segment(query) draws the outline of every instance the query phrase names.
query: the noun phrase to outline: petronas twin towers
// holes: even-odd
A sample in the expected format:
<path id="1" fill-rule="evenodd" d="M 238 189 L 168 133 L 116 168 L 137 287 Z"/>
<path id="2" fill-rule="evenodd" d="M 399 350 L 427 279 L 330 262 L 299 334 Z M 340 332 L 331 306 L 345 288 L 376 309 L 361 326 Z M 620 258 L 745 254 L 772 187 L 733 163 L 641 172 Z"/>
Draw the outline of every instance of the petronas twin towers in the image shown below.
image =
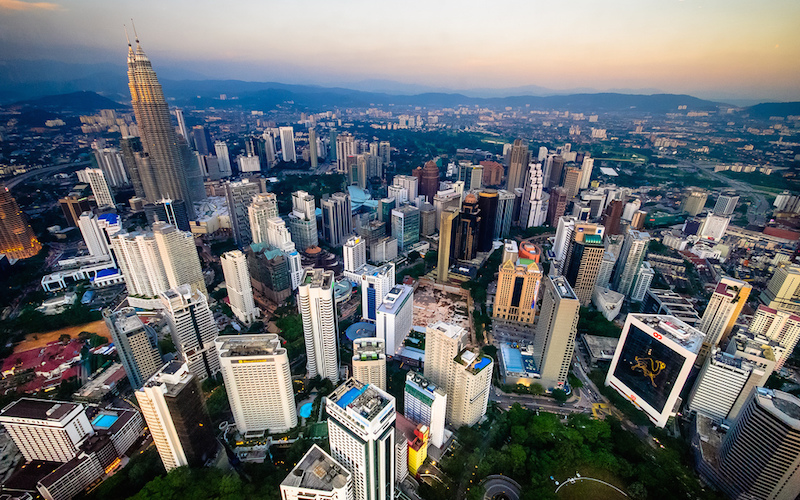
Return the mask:
<path id="1" fill-rule="evenodd" d="M 165 199 L 182 200 L 190 217 L 193 216 L 193 202 L 203 200 L 204 190 L 202 174 L 198 163 L 193 156 L 185 139 L 176 132 L 171 121 L 171 116 L 160 84 L 149 60 L 136 37 L 136 50 L 128 43 L 128 75 L 133 109 L 140 132 L 142 151 L 137 153 L 135 159 L 135 167 L 131 173 L 134 186 L 141 186 L 142 193 L 136 192 L 137 196 L 143 197 L 150 203 L 157 203 Z"/>

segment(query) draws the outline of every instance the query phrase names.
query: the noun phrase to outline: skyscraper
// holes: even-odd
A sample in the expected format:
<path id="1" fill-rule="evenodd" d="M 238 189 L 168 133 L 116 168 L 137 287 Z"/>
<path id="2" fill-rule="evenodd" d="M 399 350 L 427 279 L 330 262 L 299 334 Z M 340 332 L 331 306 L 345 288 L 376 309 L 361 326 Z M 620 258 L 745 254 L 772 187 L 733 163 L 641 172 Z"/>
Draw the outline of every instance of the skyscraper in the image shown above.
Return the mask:
<path id="1" fill-rule="evenodd" d="M 187 365 L 192 374 L 200 381 L 210 377 L 214 377 L 219 370 L 219 361 L 214 344 L 214 339 L 218 336 L 219 331 L 205 296 L 197 291 L 192 291 L 189 285 L 182 285 L 175 288 L 162 292 L 160 296 L 170 328 L 173 342 L 177 349 L 182 359 Z"/>
<path id="2" fill-rule="evenodd" d="M 83 171 L 89 183 L 96 202 L 99 207 L 114 207 L 115 205 L 114 198 L 103 170 L 96 168 L 88 168 Z"/>
<path id="3" fill-rule="evenodd" d="M 685 195 L 681 204 L 681 210 L 686 212 L 693 217 L 699 214 L 704 209 L 708 195 L 707 191 L 696 188 L 690 188 Z"/>
<path id="4" fill-rule="evenodd" d="M 281 346 L 281 339 L 275 334 L 249 334 L 247 335 L 223 335 L 216 338 L 215 342 L 226 391 L 238 432 L 244 435 L 263 435 L 264 432 L 277 433 L 287 432 L 298 424 L 289 360 L 286 349 Z"/>
<path id="5" fill-rule="evenodd" d="M 596 285 L 601 263 L 606 249 L 603 244 L 603 226 L 584 224 L 576 224 L 563 266 L 563 273 L 575 292 L 582 306 L 586 306 L 590 303 L 593 291 Z"/>
<path id="6" fill-rule="evenodd" d="M 343 247 L 344 272 L 354 272 L 366 263 L 366 242 L 362 237 L 351 236 L 345 243 Z"/>
<path id="7" fill-rule="evenodd" d="M 497 217 L 499 199 L 497 191 L 493 190 L 484 190 L 478 194 L 478 203 L 481 213 L 481 222 L 478 233 L 478 251 L 483 252 L 488 252 L 492 250 L 494 241 L 495 227 L 498 222 Z"/>
<path id="8" fill-rule="evenodd" d="M 327 378 L 336 383 L 339 379 L 338 340 L 338 325 L 333 292 L 334 272 L 311 268 L 305 270 L 297 295 L 298 308 L 302 317 L 307 358 L 307 370 L 309 379 L 319 375 L 323 378 Z"/>
<path id="9" fill-rule="evenodd" d="M 239 250 L 235 250 L 224 253 L 221 257 L 221 263 L 225 279 L 226 287 L 231 309 L 238 320 L 246 324 L 249 324 L 255 321 L 260 315 L 260 311 L 255 305 L 253 297 L 251 282 L 246 260 L 244 253 Z"/>
<path id="10" fill-rule="evenodd" d="M 0 421 L 27 461 L 41 461 L 65 463 L 73 459 L 79 451 L 79 446 L 85 438 L 94 433 L 83 406 L 75 403 L 26 398 L 21 398 L 0 410 Z"/>
<path id="11" fill-rule="evenodd" d="M 419 194 L 426 197 L 425 201 L 432 202 L 438 190 L 439 182 L 439 169 L 436 162 L 430 159 L 422 168 L 418 167 L 415 172 L 415 176 L 419 171 Z"/>
<path id="12" fill-rule="evenodd" d="M 461 210 L 458 216 L 453 242 L 453 257 L 460 260 L 471 260 L 475 257 L 478 250 L 478 245 L 479 229 L 483 219 L 477 197 L 473 193 L 469 193 L 464 199 Z"/>
<path id="13" fill-rule="evenodd" d="M 315 130 L 311 127 L 308 132 L 309 142 L 309 153 L 311 168 L 316 169 L 318 164 L 318 160 L 317 139 Z"/>
<path id="14" fill-rule="evenodd" d="M 232 171 L 229 150 L 227 144 L 223 141 L 216 141 L 214 145 L 220 172 L 222 177 L 226 177 L 231 175 Z"/>
<path id="15" fill-rule="evenodd" d="M 354 500 L 392 500 L 395 496 L 395 402 L 394 397 L 372 385 L 364 385 L 353 379 L 348 379 L 325 398 L 325 407 L 328 414 L 328 430 L 331 455 L 353 475 Z"/>
<path id="16" fill-rule="evenodd" d="M 323 238 L 333 247 L 341 247 L 344 243 L 349 235 L 353 234 L 352 209 L 351 202 L 349 194 L 338 192 L 328 197 L 321 200 L 323 231 Z"/>
<path id="17" fill-rule="evenodd" d="M 515 262 L 510 259 L 504 262 L 500 267 L 497 284 L 497 288 L 493 310 L 493 317 L 499 320 L 523 323 L 533 325 L 537 308 L 543 271 L 538 263 L 527 259 L 521 259 Z"/>
<path id="18" fill-rule="evenodd" d="M 386 390 L 386 357 L 385 344 L 384 340 L 378 338 L 369 337 L 353 340 L 353 346 L 352 366 L 353 372 L 353 378 L 357 381 L 363 384 L 371 384 L 383 390 Z"/>
<path id="19" fill-rule="evenodd" d="M 306 500 L 310 498 L 323 500 L 353 500 L 353 489 L 352 476 L 348 470 L 324 451 L 315 443 L 280 484 L 281 500 Z"/>
<path id="20" fill-rule="evenodd" d="M 656 426 L 663 427 L 675 412 L 676 403 L 692 368 L 703 339 L 703 333 L 672 315 L 628 314 L 604 384 L 611 387 L 645 413 Z"/>
<path id="21" fill-rule="evenodd" d="M 563 186 L 566 191 L 567 198 L 572 199 L 577 195 L 580 188 L 581 170 L 574 167 L 567 167 L 564 174 Z"/>
<path id="22" fill-rule="evenodd" d="M 541 301 L 542 305 L 534 339 L 534 349 L 536 365 L 541 375 L 540 383 L 546 388 L 562 388 L 566 382 L 574 351 L 579 316 L 580 302 L 564 276 L 549 276 L 544 278 L 544 285 Z"/>
<path id="23" fill-rule="evenodd" d="M 384 298 L 395 285 L 396 280 L 395 271 L 395 264 L 390 262 L 382 265 L 376 268 L 372 266 L 368 266 L 368 270 L 359 276 L 357 280 L 361 282 L 362 298 L 362 318 L 372 321 L 377 320 L 377 309 L 382 303 Z"/>
<path id="24" fill-rule="evenodd" d="M 138 317 L 134 308 L 126 307 L 116 311 L 107 308 L 103 312 L 103 317 L 110 332 L 115 346 L 132 388 L 138 389 L 163 366 L 161 355 L 158 346 L 158 339 L 155 330 L 150 326 L 146 324 Z"/>
<path id="25" fill-rule="evenodd" d="M 755 334 L 763 335 L 772 340 L 779 342 L 786 350 L 785 354 L 776 360 L 776 369 L 782 368 L 787 358 L 792 353 L 800 338 L 800 316 L 782 311 L 775 310 L 763 305 L 759 305 L 749 327 L 749 331 Z"/>
<path id="26" fill-rule="evenodd" d="M 404 390 L 404 416 L 416 423 L 428 426 L 430 430 L 430 443 L 440 449 L 444 443 L 444 433 L 447 402 L 447 394 L 439 387 L 415 371 L 409 370 L 406 377 L 406 382 Z"/>
<path id="27" fill-rule="evenodd" d="M 527 144 L 523 139 L 516 139 L 514 142 L 510 152 L 509 166 L 506 190 L 512 192 L 518 188 L 523 188 L 525 181 L 524 176 L 530 162 L 530 157 Z"/>
<path id="28" fill-rule="evenodd" d="M 479 349 L 463 349 L 451 362 L 454 367 L 455 380 L 447 400 L 450 411 L 448 415 L 448 422 L 452 427 L 457 429 L 463 426 L 471 426 L 477 423 L 485 414 L 487 409 L 494 363 L 491 358 L 480 353 Z"/>
<path id="29" fill-rule="evenodd" d="M 138 390 L 134 393 L 163 463 L 167 471 L 183 466 L 199 467 L 215 455 L 218 446 L 199 383 L 186 364 L 175 360 L 165 365 Z"/>
<path id="30" fill-rule="evenodd" d="M 336 136 L 335 143 L 335 155 L 332 159 L 336 160 L 337 168 L 338 173 L 347 174 L 347 158 L 356 154 L 356 148 L 355 139 L 350 133 L 343 133 Z"/>
<path id="31" fill-rule="evenodd" d="M 199 172 L 200 166 L 185 163 L 190 153 L 185 139 L 179 139 L 172 124 L 168 106 L 155 73 L 137 38 L 136 43 L 136 51 L 129 43 L 128 58 L 128 76 L 133 108 L 140 133 L 143 152 L 138 159 L 145 159 L 138 166 L 138 170 L 147 200 L 152 203 L 164 198 L 179 199 L 186 202 L 190 217 L 194 214 L 192 202 L 202 199 L 203 194 L 190 192 L 189 179 Z"/>
<path id="32" fill-rule="evenodd" d="M 252 183 L 245 179 L 245 180 L 234 182 L 227 182 L 225 185 L 225 191 L 229 215 L 236 243 L 240 246 L 244 246 L 252 243 L 252 236 L 248 208 L 251 204 L 255 196 L 259 194 L 260 190 L 258 183 Z"/>
<path id="33" fill-rule="evenodd" d="M 779 264 L 775 270 L 772 277 L 768 283 L 766 289 L 760 294 L 759 298 L 760 302 L 768 307 L 776 310 L 800 314 L 800 266 L 787 262 Z"/>
<path id="34" fill-rule="evenodd" d="M 439 242 L 437 270 L 437 282 L 445 284 L 448 280 L 450 261 L 452 256 L 458 215 L 458 211 L 442 211 L 439 233 L 440 237 Z"/>
<path id="35" fill-rule="evenodd" d="M 606 229 L 606 233 L 612 235 L 622 234 L 621 224 L 621 219 L 624 209 L 625 203 L 621 200 L 612 200 L 607 207 L 602 218 L 602 222 Z"/>
<path id="36" fill-rule="evenodd" d="M 618 292 L 624 295 L 629 295 L 646 253 L 650 238 L 648 233 L 629 229 L 627 233 L 619 256 L 615 267 L 613 278 L 614 289 Z"/>
<path id="37" fill-rule="evenodd" d="M 14 198 L 5 186 L 0 186 L 0 253 L 6 254 L 9 258 L 24 259 L 36 255 L 42 248 L 27 220 L 26 215 L 22 212 Z"/>
<path id="38" fill-rule="evenodd" d="M 409 247 L 419 241 L 420 233 L 420 210 L 412 205 L 407 204 L 391 210 L 391 221 L 392 237 L 397 239 L 399 250 L 409 252 Z"/>
<path id="39" fill-rule="evenodd" d="M 303 191 L 297 191 L 292 194 L 293 210 L 288 216 L 288 228 L 297 247 L 302 250 L 318 245 L 318 237 L 315 202 L 314 197 Z"/>
<path id="40" fill-rule="evenodd" d="M 557 187 L 551 190 L 548 202 L 547 223 L 551 226 L 556 225 L 558 221 L 564 214 L 568 200 L 566 191 L 562 187 Z"/>
<path id="41" fill-rule="evenodd" d="M 728 217 L 732 215 L 739 200 L 739 196 L 734 192 L 727 192 L 720 195 L 713 209 L 714 214 L 719 216 Z"/>
<path id="42" fill-rule="evenodd" d="M 514 208 L 516 196 L 505 190 L 498 190 L 498 197 L 499 200 L 497 218 L 495 226 L 494 240 L 502 240 L 508 237 L 512 223 L 514 220 Z M 539 225 L 543 224 L 546 213 L 546 207 L 545 211 Z"/>
<path id="43" fill-rule="evenodd" d="M 181 231 L 171 225 L 161 222 L 156 222 L 153 226 L 153 233 L 167 278 L 170 287 L 175 288 L 184 284 L 188 284 L 193 292 L 198 291 L 204 295 L 208 296 L 194 238 L 192 233 Z"/>
<path id="44" fill-rule="evenodd" d="M 93 149 L 96 164 L 98 168 L 102 170 L 106 180 L 111 188 L 119 188 L 130 184 L 126 167 L 122 154 L 117 148 L 103 148 L 101 149 Z"/>
<path id="45" fill-rule="evenodd" d="M 698 356 L 699 364 L 703 362 L 712 348 L 716 346 L 730 334 L 742 309 L 746 303 L 752 286 L 745 282 L 724 275 L 718 283 L 710 299 L 698 328 L 706 335 L 703 342 L 703 348 Z"/>
<path id="46" fill-rule="evenodd" d="M 288 126 L 286 127 L 280 127 L 279 130 L 281 142 L 282 156 L 284 162 L 296 162 L 296 151 L 294 139 L 294 131 L 292 126 Z"/>
<path id="47" fill-rule="evenodd" d="M 532 163 L 526 174 L 525 185 L 519 209 L 519 225 L 523 228 L 542 226 L 546 221 L 549 201 L 549 195 L 543 192 L 543 175 L 540 163 Z"/>
<path id="48" fill-rule="evenodd" d="M 268 226 L 267 221 L 274 217 L 278 217 L 277 199 L 274 193 L 261 193 L 255 195 L 247 209 L 252 241 L 252 243 L 261 243 L 268 242 L 268 233 L 267 235 Z"/>
<path id="49" fill-rule="evenodd" d="M 631 291 L 630 298 L 631 302 L 643 302 L 655 275 L 655 272 L 650 263 L 645 261 L 642 264 Z"/>
<path id="50" fill-rule="evenodd" d="M 728 433 L 720 448 L 718 465 L 723 479 L 719 485 L 730 498 L 742 498 L 781 500 L 793 500 L 800 494 L 800 444 L 800 423 L 797 417 L 800 413 L 800 398 L 781 391 L 757 388 Z"/>
<path id="51" fill-rule="evenodd" d="M 590 157 L 588 153 L 584 156 L 581 167 L 580 189 L 587 189 L 589 186 L 593 169 L 594 159 Z"/>
<path id="52" fill-rule="evenodd" d="M 404 340 L 413 327 L 413 288 L 407 285 L 395 285 L 388 291 L 377 309 L 376 336 L 385 342 L 386 356 L 395 356 L 402 349 Z"/>

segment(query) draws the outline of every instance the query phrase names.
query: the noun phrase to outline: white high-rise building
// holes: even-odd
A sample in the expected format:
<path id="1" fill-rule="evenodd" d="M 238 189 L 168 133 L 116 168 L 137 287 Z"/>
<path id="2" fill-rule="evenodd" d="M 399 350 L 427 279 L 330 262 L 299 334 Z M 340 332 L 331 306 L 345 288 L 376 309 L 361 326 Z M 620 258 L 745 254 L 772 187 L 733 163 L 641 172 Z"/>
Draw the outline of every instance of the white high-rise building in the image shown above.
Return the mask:
<path id="1" fill-rule="evenodd" d="M 279 217 L 273 217 L 265 221 L 266 238 L 263 242 L 270 246 L 279 250 L 285 255 L 289 269 L 289 273 L 292 285 L 292 289 L 296 289 L 299 285 L 303 272 L 301 255 L 297 251 L 290 232 L 284 220 Z"/>
<path id="2" fill-rule="evenodd" d="M 165 313 L 169 323 L 173 342 L 182 358 L 187 364 L 191 372 L 201 381 L 214 376 L 219 370 L 219 361 L 214 344 L 214 339 L 218 336 L 219 331 L 205 296 L 197 290 L 192 290 L 189 285 L 182 285 L 173 289 L 167 290 L 161 293 L 161 299 Z"/>
<path id="3" fill-rule="evenodd" d="M 261 193 L 254 196 L 252 202 L 247 208 L 250 225 L 252 240 L 253 243 L 263 243 L 268 242 L 267 229 L 267 221 L 272 218 L 278 216 L 277 200 L 275 194 L 271 193 Z"/>
<path id="4" fill-rule="evenodd" d="M 284 162 L 296 162 L 296 151 L 294 139 L 294 132 L 293 127 L 289 126 L 290 127 L 280 127 L 279 131 L 281 140 L 282 156 Z"/>
<path id="5" fill-rule="evenodd" d="M 414 304 L 412 287 L 407 285 L 396 285 L 390 289 L 377 309 L 376 330 L 377 337 L 385 340 L 386 352 L 387 356 L 396 356 L 402 348 L 404 341 L 413 326 L 413 312 Z"/>
<path id="6" fill-rule="evenodd" d="M 584 157 L 581 167 L 580 189 L 587 189 L 589 186 L 592 173 L 593 169 L 594 159 L 590 157 L 587 153 Z"/>
<path id="7" fill-rule="evenodd" d="M 419 193 L 419 189 L 418 184 L 419 180 L 417 177 L 404 175 L 396 175 L 393 179 L 393 185 L 405 189 L 407 194 L 406 200 L 416 200 Z M 393 197 L 390 193 L 388 197 Z M 403 203 L 398 200 L 398 204 Z"/>
<path id="8" fill-rule="evenodd" d="M 154 236 L 170 287 L 174 288 L 188 283 L 194 291 L 200 291 L 203 295 L 208 296 L 199 258 L 192 233 L 182 231 L 171 225 L 161 222 L 157 222 L 152 225 Z"/>
<path id="9" fill-rule="evenodd" d="M 315 219 L 316 215 L 315 216 L 316 209 L 314 197 L 308 194 L 307 192 L 301 190 L 292 193 L 293 212 L 297 214 L 299 217 L 307 219 Z"/>
<path id="10" fill-rule="evenodd" d="M 154 297 L 170 287 L 162 259 L 155 238 L 152 233 L 120 233 L 111 238 L 112 247 L 117 258 L 117 262 L 123 274 L 129 296 Z"/>
<path id="11" fill-rule="evenodd" d="M 611 387 L 645 413 L 656 426 L 663 427 L 675 412 L 676 403 L 689 375 L 703 341 L 704 334 L 674 316 L 664 315 L 628 314 L 604 384 Z"/>
<path id="12" fill-rule="evenodd" d="M 486 414 L 491 387 L 491 382 L 494 364 L 491 358 L 482 354 L 477 350 L 464 349 L 452 362 L 455 366 L 455 382 L 452 393 L 448 394 L 448 405 L 451 410 L 449 418 L 449 424 L 456 429 L 465 425 L 471 426 L 477 423 Z"/>
<path id="13" fill-rule="evenodd" d="M 321 200 L 323 238 L 333 247 L 340 247 L 353 232 L 353 223 L 352 204 L 349 194 L 338 192 L 328 197 Z"/>
<path id="14" fill-rule="evenodd" d="M 117 221 L 112 230 L 108 224 L 101 223 L 101 219 L 92 212 L 88 211 L 81 214 L 78 220 L 78 226 L 90 255 L 96 257 L 111 256 L 109 241 L 109 234 L 108 230 L 119 231 L 119 225 Z M 110 214 L 117 218 L 116 214 Z M 100 226 L 106 226 L 107 230 Z"/>
<path id="15" fill-rule="evenodd" d="M 334 272 L 320 269 L 306 269 L 299 287 L 297 298 L 299 311 L 302 317 L 307 358 L 307 370 L 309 379 L 319 375 L 323 378 L 327 378 L 334 382 L 339 381 L 338 338 L 338 325 L 333 294 Z"/>
<path id="16" fill-rule="evenodd" d="M 787 359 L 792 353 L 800 338 L 800 316 L 795 314 L 770 308 L 762 304 L 758 308 L 749 327 L 750 332 L 762 335 L 770 339 L 778 342 L 785 348 L 785 352 L 776 361 L 776 369 L 781 369 Z"/>
<path id="17" fill-rule="evenodd" d="M 354 500 L 393 500 L 395 496 L 395 398 L 375 386 L 362 384 L 350 378 L 325 399 L 325 407 L 328 414 L 328 427 L 331 455 L 352 474 L 354 495 Z"/>
<path id="18" fill-rule="evenodd" d="M 561 216 L 558 221 L 555 239 L 553 245 L 553 252 L 555 256 L 555 260 L 560 266 L 565 261 L 569 247 L 572 243 L 573 238 L 572 238 L 577 218 L 572 216 Z"/>
<path id="19" fill-rule="evenodd" d="M 625 237 L 623 244 L 614 274 L 613 281 L 615 290 L 624 295 L 630 295 L 636 276 L 638 275 L 648 247 L 650 238 L 649 234 L 645 232 L 629 229 Z"/>
<path id="20" fill-rule="evenodd" d="M 84 170 L 84 174 L 90 185 L 92 192 L 99 207 L 107 206 L 111 207 L 115 206 L 114 198 L 103 170 L 99 168 L 88 168 Z"/>
<path id="21" fill-rule="evenodd" d="M 221 263 L 225 279 L 226 286 L 231 309 L 237 319 L 246 324 L 250 324 L 260 317 L 260 311 L 255 305 L 253 297 L 251 281 L 246 259 L 245 254 L 239 250 L 234 250 L 225 253 L 221 257 Z"/>
<path id="22" fill-rule="evenodd" d="M 655 272 L 649 262 L 643 262 L 640 268 L 639 274 L 637 277 L 631 293 L 630 300 L 633 302 L 642 302 L 644 299 L 655 275 Z"/>
<path id="23" fill-rule="evenodd" d="M 337 168 L 337 172 L 345 174 L 347 173 L 347 157 L 357 155 L 355 139 L 350 133 L 344 133 L 337 136 L 335 145 Z"/>
<path id="24" fill-rule="evenodd" d="M 361 282 L 362 300 L 362 317 L 373 322 L 377 320 L 377 310 L 382 303 L 384 298 L 395 285 L 396 280 L 395 275 L 395 264 L 390 262 L 377 267 L 365 265 L 355 271 L 356 279 Z"/>
<path id="25" fill-rule="evenodd" d="M 219 171 L 222 177 L 227 177 L 232 175 L 232 169 L 229 151 L 227 144 L 223 141 L 216 141 L 214 146 L 217 158 Z"/>
<path id="26" fill-rule="evenodd" d="M 248 335 L 226 335 L 217 337 L 215 342 L 226 391 L 238 432 L 243 435 L 287 432 L 298 424 L 289 360 L 286 349 L 282 347 L 280 338 L 275 334 L 250 334 Z"/>
<path id="27" fill-rule="evenodd" d="M 177 120 L 179 132 L 184 138 L 188 142 L 190 138 L 187 127 L 185 123 L 185 119 L 181 108 L 175 108 L 174 111 Z"/>
<path id="28" fill-rule="evenodd" d="M 604 253 L 603 260 L 601 261 L 596 284 L 596 287 L 604 288 L 608 288 L 612 275 L 614 266 L 616 262 L 616 256 L 610 251 L 606 250 Z"/>
<path id="29" fill-rule="evenodd" d="M 731 220 L 731 216 L 726 216 L 718 215 L 710 212 L 704 220 L 700 228 L 698 233 L 700 237 L 716 241 L 720 240 L 724 235 Z"/>
<path id="30" fill-rule="evenodd" d="M 438 448 L 442 447 L 445 441 L 445 421 L 448 395 L 440 388 L 417 372 L 411 370 L 407 373 L 404 391 L 404 416 L 416 423 L 428 426 L 430 433 L 430 443 Z"/>
<path id="31" fill-rule="evenodd" d="M 343 247 L 344 271 L 347 272 L 354 272 L 366 263 L 366 241 L 360 237 L 356 236 L 351 236 L 345 243 Z"/>
<path id="32" fill-rule="evenodd" d="M 353 354 L 352 358 L 353 378 L 363 384 L 371 384 L 383 390 L 386 390 L 386 357 L 385 344 L 382 339 L 370 337 L 353 340 Z"/>
<path id="33" fill-rule="evenodd" d="M 126 169 L 124 164 L 122 155 L 118 149 L 114 148 L 105 148 L 101 149 L 94 149 L 94 154 L 98 166 L 103 172 L 110 187 L 115 188 L 129 185 L 130 183 Z"/>
<path id="34" fill-rule="evenodd" d="M 139 389 L 134 393 L 166 471 L 183 466 L 199 467 L 214 456 L 218 446 L 207 410 L 199 383 L 186 364 L 175 361 L 166 364 Z"/>
<path id="35" fill-rule="evenodd" d="M 443 389 L 448 396 L 447 403 L 446 419 L 449 424 L 457 428 L 463 425 L 474 425 L 485 413 L 488 401 L 493 365 L 491 359 L 466 349 L 467 333 L 462 327 L 440 322 L 426 328 L 426 356 L 424 372 L 426 378 Z"/>
<path id="36" fill-rule="evenodd" d="M 79 445 L 88 437 L 94 433 L 93 429 L 82 405 L 74 403 L 39 399 L 21 398 L 0 410 L 0 421 L 20 451 L 27 461 L 35 460 L 66 463 L 74 458 L 78 452 Z"/>
<path id="37" fill-rule="evenodd" d="M 293 210 L 288 216 L 288 226 L 295 244 L 302 250 L 318 245 L 318 237 L 315 202 L 314 197 L 303 191 L 297 191 L 292 194 Z"/>
<path id="38" fill-rule="evenodd" d="M 742 406 L 752 390 L 764 377 L 765 371 L 746 359 L 720 351 L 714 348 L 702 368 L 687 401 L 687 406 L 690 411 L 703 414 L 719 423 L 728 419 L 731 411 L 739 400 L 738 406 Z"/>
<path id="39" fill-rule="evenodd" d="M 353 500 L 352 476 L 346 468 L 321 449 L 318 445 L 314 444 L 283 481 L 280 486 L 281 500 Z"/>

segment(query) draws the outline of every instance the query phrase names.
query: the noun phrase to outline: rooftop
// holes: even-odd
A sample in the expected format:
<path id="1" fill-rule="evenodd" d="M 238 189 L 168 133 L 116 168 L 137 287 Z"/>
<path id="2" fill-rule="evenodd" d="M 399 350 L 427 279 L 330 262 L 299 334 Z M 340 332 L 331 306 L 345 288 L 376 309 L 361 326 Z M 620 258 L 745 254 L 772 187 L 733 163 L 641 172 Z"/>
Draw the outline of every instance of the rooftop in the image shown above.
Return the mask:
<path id="1" fill-rule="evenodd" d="M 3 409 L 0 413 L 0 418 L 19 418 L 52 421 L 59 421 L 74 410 L 83 406 L 73 403 L 27 398 L 22 398 L 12 403 Z"/>
<path id="2" fill-rule="evenodd" d="M 550 278 L 560 298 L 565 299 L 570 299 L 577 300 L 577 297 L 569 283 L 564 276 L 551 276 Z"/>
<path id="3" fill-rule="evenodd" d="M 306 489 L 322 491 L 331 491 L 343 488 L 347 484 L 350 474 L 346 469 L 315 444 L 310 449 L 284 480 L 282 485 Z"/>
<path id="4" fill-rule="evenodd" d="M 629 314 L 627 318 L 638 320 L 662 336 L 662 338 L 667 339 L 694 353 L 698 352 L 705 337 L 704 333 L 678 318 L 672 315 L 642 314 Z"/>
<path id="5" fill-rule="evenodd" d="M 276 334 L 253 334 L 249 335 L 226 335 L 217 337 L 215 341 L 220 357 L 225 358 L 279 355 L 285 353 L 284 349 L 280 347 L 280 340 Z"/>
<path id="6" fill-rule="evenodd" d="M 756 397 L 759 405 L 783 422 L 783 423 L 800 432 L 800 401 L 797 397 L 779 390 L 773 390 L 760 387 L 756 389 Z"/>
<path id="7" fill-rule="evenodd" d="M 331 271 L 326 271 L 322 269 L 313 268 L 309 268 L 305 270 L 302 281 L 302 285 L 309 285 L 313 288 L 322 288 L 327 289 L 331 287 L 334 280 L 334 273 Z"/>
<path id="8" fill-rule="evenodd" d="M 384 408 L 392 402 L 391 396 L 371 385 L 367 384 L 363 384 L 351 378 L 338 387 L 328 398 L 338 406 L 343 409 L 349 409 L 369 421 L 376 417 Z"/>
<path id="9" fill-rule="evenodd" d="M 378 308 L 384 312 L 393 313 L 402 306 L 401 305 L 405 303 L 407 298 L 413 294 L 413 288 L 407 285 L 396 285 L 390 290 L 384 298 L 382 303 Z"/>

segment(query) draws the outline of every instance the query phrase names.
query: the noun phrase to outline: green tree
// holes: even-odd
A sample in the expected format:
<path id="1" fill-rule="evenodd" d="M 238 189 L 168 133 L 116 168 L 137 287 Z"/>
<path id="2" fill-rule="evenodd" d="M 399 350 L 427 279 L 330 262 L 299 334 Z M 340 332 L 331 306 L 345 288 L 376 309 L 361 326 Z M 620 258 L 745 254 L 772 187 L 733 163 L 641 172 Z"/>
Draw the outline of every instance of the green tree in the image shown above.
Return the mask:
<path id="1" fill-rule="evenodd" d="M 558 403 L 562 403 L 566 402 L 567 398 L 568 397 L 566 392 L 562 389 L 554 389 L 552 392 L 552 396 Z"/>

